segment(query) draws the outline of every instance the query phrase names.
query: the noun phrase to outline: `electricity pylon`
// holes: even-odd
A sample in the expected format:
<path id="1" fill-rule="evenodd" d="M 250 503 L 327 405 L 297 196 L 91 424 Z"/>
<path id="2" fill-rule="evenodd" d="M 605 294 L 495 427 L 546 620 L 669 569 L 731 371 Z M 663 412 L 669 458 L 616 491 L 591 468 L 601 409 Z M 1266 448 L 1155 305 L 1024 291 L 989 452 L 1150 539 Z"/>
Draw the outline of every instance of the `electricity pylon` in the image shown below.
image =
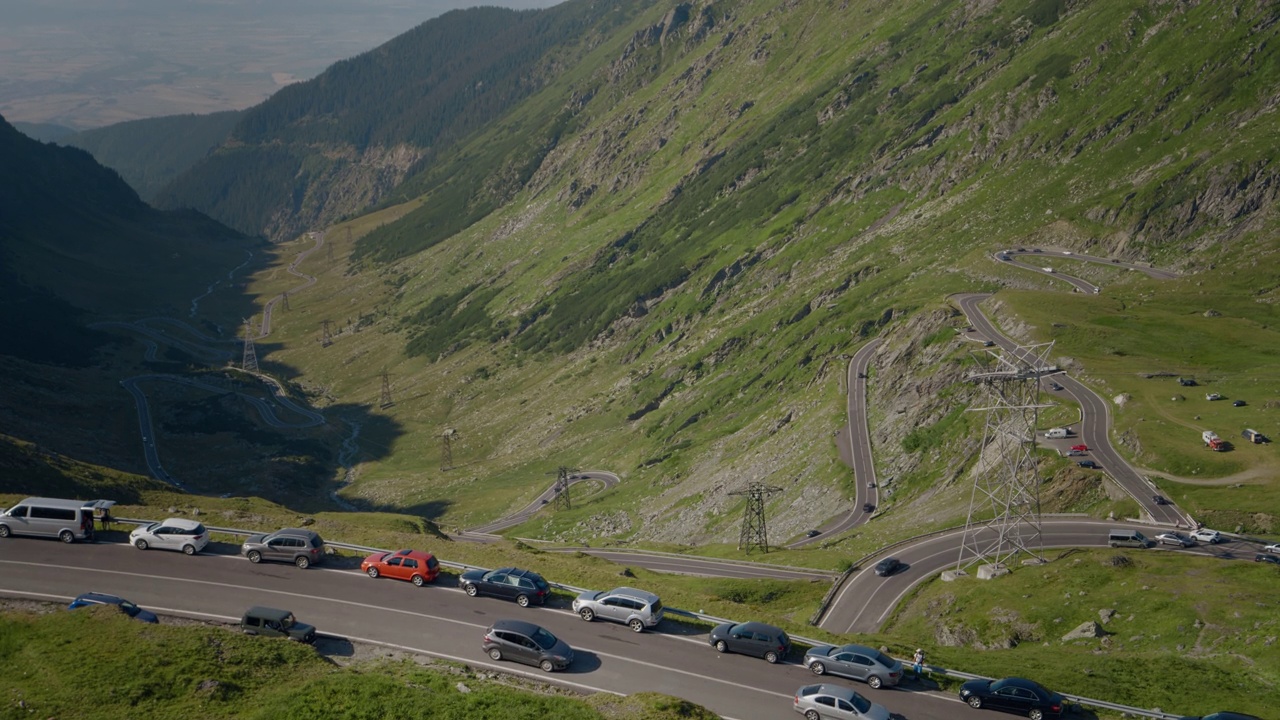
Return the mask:
<path id="1" fill-rule="evenodd" d="M 1021 553 L 1043 560 L 1043 542 L 1039 488 L 1041 484 L 1035 450 L 1039 408 L 1046 407 L 1039 402 L 1040 377 L 1059 370 L 1047 361 L 1053 342 L 1006 349 L 998 348 L 988 351 L 996 362 L 993 370 L 972 375 L 968 379 L 979 384 L 987 391 L 987 406 L 971 409 L 986 413 L 984 434 L 974 475 L 974 484 L 957 569 L 979 564 L 1005 566 L 1009 560 Z"/>
<path id="2" fill-rule="evenodd" d="M 746 490 L 734 491 L 729 495 L 742 495 L 748 497 L 744 513 L 738 548 L 745 551 L 749 554 L 754 548 L 766 553 L 769 551 L 765 513 L 765 502 L 768 496 L 774 493 L 782 492 L 781 488 L 766 485 L 759 482 L 751 482 Z"/>

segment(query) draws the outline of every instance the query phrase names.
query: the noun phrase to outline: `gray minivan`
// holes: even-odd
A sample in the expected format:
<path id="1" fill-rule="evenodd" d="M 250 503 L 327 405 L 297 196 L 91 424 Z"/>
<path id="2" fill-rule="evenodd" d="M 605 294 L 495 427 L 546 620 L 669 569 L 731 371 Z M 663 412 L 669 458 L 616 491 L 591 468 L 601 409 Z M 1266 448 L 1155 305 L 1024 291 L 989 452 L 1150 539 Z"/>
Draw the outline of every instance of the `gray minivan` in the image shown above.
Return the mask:
<path id="1" fill-rule="evenodd" d="M 58 538 L 65 543 L 71 543 L 77 540 L 92 542 L 94 538 L 94 512 L 99 509 L 105 511 L 116 503 L 112 501 L 86 501 L 32 497 L 24 500 L 0 515 L 0 539 L 13 535 L 23 535 Z"/>
<path id="2" fill-rule="evenodd" d="M 1144 548 L 1151 547 L 1154 543 L 1140 532 L 1134 529 L 1113 529 L 1109 531 L 1109 545 L 1113 548 L 1125 547 Z"/>

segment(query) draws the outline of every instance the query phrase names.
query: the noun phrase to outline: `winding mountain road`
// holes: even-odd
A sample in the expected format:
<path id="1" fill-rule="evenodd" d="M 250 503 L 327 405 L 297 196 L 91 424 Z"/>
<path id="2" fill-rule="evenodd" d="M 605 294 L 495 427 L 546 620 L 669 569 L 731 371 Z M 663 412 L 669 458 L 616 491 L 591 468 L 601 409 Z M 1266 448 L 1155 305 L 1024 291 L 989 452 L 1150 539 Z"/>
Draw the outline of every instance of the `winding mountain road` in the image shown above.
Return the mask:
<path id="1" fill-rule="evenodd" d="M 818 529 L 818 534 L 800 539 L 785 547 L 793 549 L 824 540 L 847 531 L 869 520 L 879 507 L 879 496 L 867 416 L 867 391 L 868 371 L 871 358 L 882 342 L 879 338 L 870 341 L 857 351 L 850 360 L 847 370 L 847 424 L 846 429 L 851 463 L 854 473 L 855 498 L 854 507 L 845 514 L 830 521 Z"/>

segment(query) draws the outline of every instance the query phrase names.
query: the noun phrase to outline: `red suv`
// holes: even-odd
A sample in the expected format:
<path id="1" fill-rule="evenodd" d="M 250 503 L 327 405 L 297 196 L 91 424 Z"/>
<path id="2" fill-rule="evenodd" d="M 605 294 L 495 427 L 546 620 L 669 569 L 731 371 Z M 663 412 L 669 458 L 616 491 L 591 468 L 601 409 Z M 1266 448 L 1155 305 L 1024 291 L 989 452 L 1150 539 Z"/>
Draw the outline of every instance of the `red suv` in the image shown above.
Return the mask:
<path id="1" fill-rule="evenodd" d="M 1071 450 L 1081 452 L 1088 452 L 1089 450 L 1088 446 L 1084 444 L 1077 445 L 1071 446 Z"/>
<path id="2" fill-rule="evenodd" d="M 436 579 L 439 573 L 439 562 L 431 553 L 409 549 L 405 549 L 392 553 L 375 553 L 361 562 L 361 570 L 373 578 L 383 576 L 412 582 L 416 586 L 421 586 Z"/>

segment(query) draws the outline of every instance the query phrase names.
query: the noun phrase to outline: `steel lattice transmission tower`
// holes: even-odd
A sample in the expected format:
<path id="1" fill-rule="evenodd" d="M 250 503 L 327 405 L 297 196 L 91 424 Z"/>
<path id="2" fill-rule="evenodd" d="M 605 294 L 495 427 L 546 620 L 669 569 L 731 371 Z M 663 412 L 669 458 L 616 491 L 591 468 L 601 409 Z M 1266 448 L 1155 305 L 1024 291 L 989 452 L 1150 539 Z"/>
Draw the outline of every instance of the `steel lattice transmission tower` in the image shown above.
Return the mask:
<path id="1" fill-rule="evenodd" d="M 332 325 L 333 325 L 332 321 L 325 318 L 322 322 L 322 332 L 321 341 L 322 347 L 327 347 L 331 345 L 333 341 Z"/>
<path id="2" fill-rule="evenodd" d="M 381 382 L 380 399 L 379 404 L 381 408 L 390 408 L 394 403 L 391 392 L 390 378 L 388 372 L 385 368 L 381 374 Z"/>
<path id="3" fill-rule="evenodd" d="M 745 549 L 748 554 L 755 548 L 767 553 L 769 549 L 765 513 L 765 501 L 770 494 L 782 492 L 781 488 L 771 486 L 758 482 L 751 482 L 746 490 L 734 491 L 729 495 L 742 495 L 747 497 L 738 547 L 741 550 Z"/>
<path id="4" fill-rule="evenodd" d="M 557 479 L 553 488 L 553 498 L 555 509 L 560 510 L 567 510 L 571 508 L 569 474 L 577 471 L 565 466 L 560 466 L 557 470 Z"/>
<path id="5" fill-rule="evenodd" d="M 1026 346 L 1017 346 L 1012 350 L 997 348 L 988 351 L 995 361 L 991 370 L 971 375 L 970 380 L 981 385 L 987 392 L 987 406 L 971 410 L 984 412 L 986 417 L 983 439 L 974 473 L 975 477 L 970 506 L 957 566 L 960 570 L 976 564 L 1003 566 L 1020 552 L 1042 561 L 1043 549 L 1039 487 L 1041 483 L 1036 459 L 1036 432 L 1039 408 L 1045 407 L 1039 401 L 1040 377 L 1059 370 L 1048 362 L 1053 342 Z"/>
<path id="6" fill-rule="evenodd" d="M 455 429 L 449 428 L 444 431 L 441 436 L 442 445 L 441 454 L 441 471 L 447 471 L 454 467 L 453 462 L 452 445 L 454 441 L 460 437 Z"/>
<path id="7" fill-rule="evenodd" d="M 251 317 L 244 320 L 244 336 L 243 349 L 242 368 L 245 372 L 254 373 L 258 373 L 259 369 L 254 342 L 254 328 Z"/>

